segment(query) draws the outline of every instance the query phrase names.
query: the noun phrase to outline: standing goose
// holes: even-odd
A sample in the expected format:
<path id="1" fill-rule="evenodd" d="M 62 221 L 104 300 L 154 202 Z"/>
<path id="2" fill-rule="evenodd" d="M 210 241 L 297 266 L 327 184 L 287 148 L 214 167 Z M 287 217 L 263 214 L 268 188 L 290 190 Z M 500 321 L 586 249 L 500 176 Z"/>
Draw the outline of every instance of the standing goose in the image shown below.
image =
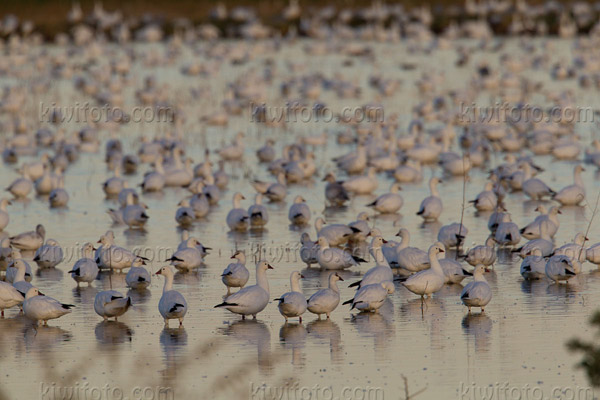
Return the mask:
<path id="1" fill-rule="evenodd" d="M 472 266 L 476 266 L 482 264 L 487 267 L 493 265 L 496 260 L 495 241 L 493 236 L 489 236 L 486 240 L 485 244 L 476 246 L 469 250 L 465 259 L 466 262 Z"/>
<path id="2" fill-rule="evenodd" d="M 380 236 L 373 237 L 371 244 L 371 251 L 373 254 L 377 265 L 368 270 L 364 275 L 360 281 L 352 283 L 349 287 L 356 287 L 359 289 L 367 285 L 387 281 L 393 281 L 393 272 L 389 264 L 383 255 L 382 249 L 382 245 L 387 242 Z"/>
<path id="3" fill-rule="evenodd" d="M 5 198 L 1 200 L 0 201 L 0 231 L 4 230 L 8 224 L 10 220 L 9 214 L 7 211 L 7 206 L 12 204 L 10 200 Z"/>
<path id="4" fill-rule="evenodd" d="M 149 272 L 142 266 L 146 264 L 144 260 L 138 257 L 132 262 L 131 267 L 125 278 L 128 287 L 132 288 L 130 289 L 141 290 L 145 289 L 151 284 L 151 276 Z"/>
<path id="5" fill-rule="evenodd" d="M 187 241 L 187 246 L 180 249 L 175 252 L 172 256 L 164 261 L 170 261 L 173 266 L 179 270 L 185 270 L 185 271 L 200 267 L 204 262 L 201 251 L 199 248 L 201 245 L 196 238 L 190 237 Z"/>
<path id="6" fill-rule="evenodd" d="M 317 261 L 320 266 L 325 269 L 331 270 L 346 269 L 357 265 L 361 262 L 367 262 L 363 259 L 352 255 L 351 253 L 335 247 L 330 247 L 326 237 L 319 237 L 316 243 L 319 247 L 317 254 Z"/>
<path id="7" fill-rule="evenodd" d="M 191 207 L 190 200 L 186 199 L 182 199 L 178 204 L 178 209 L 176 210 L 175 219 L 178 224 L 183 227 L 186 227 L 192 224 L 192 223 L 197 217 L 195 210 Z"/>
<path id="8" fill-rule="evenodd" d="M 246 261 L 245 254 L 241 251 L 236 251 L 231 259 L 237 260 L 229 264 L 225 269 L 221 275 L 222 282 L 226 285 L 227 289 L 227 295 L 229 296 L 231 293 L 231 287 L 243 288 L 249 280 L 249 272 L 245 265 Z"/>
<path id="9" fill-rule="evenodd" d="M 539 248 L 534 248 L 523 260 L 520 267 L 520 272 L 524 279 L 529 280 L 533 280 L 542 279 L 545 275 L 545 271 L 546 261 L 542 255 L 542 253 Z"/>
<path id="10" fill-rule="evenodd" d="M 246 231 L 248 228 L 249 217 L 247 211 L 240 207 L 240 202 L 246 198 L 240 193 L 236 192 L 233 197 L 233 209 L 231 209 L 227 215 L 226 220 L 227 224 L 232 231 Z"/>
<path id="11" fill-rule="evenodd" d="M 376 190 L 378 186 L 378 182 L 376 174 L 376 169 L 371 166 L 368 170 L 367 175 L 361 176 L 355 176 L 350 178 L 342 183 L 343 188 L 348 192 L 359 195 L 363 195 L 370 194 Z"/>
<path id="12" fill-rule="evenodd" d="M 541 200 L 545 197 L 550 197 L 555 195 L 557 193 L 550 189 L 540 178 L 531 178 L 531 168 L 529 163 L 524 163 L 524 169 L 525 179 L 522 185 L 522 190 L 527 196 L 533 200 Z"/>
<path id="13" fill-rule="evenodd" d="M 233 313 L 242 315 L 242 319 L 245 319 L 246 315 L 251 315 L 254 317 L 266 307 L 269 301 L 269 286 L 266 271 L 273 268 L 265 260 L 260 260 L 256 266 L 256 284 L 242 289 L 228 297 L 224 302 L 215 306 L 215 308 L 223 307 Z"/>
<path id="14" fill-rule="evenodd" d="M 493 190 L 494 183 L 488 181 L 485 186 L 484 191 L 478 194 L 478 195 L 475 199 L 470 201 L 478 211 L 492 211 L 496 209 L 497 205 L 498 199 L 496 195 Z"/>
<path id="15" fill-rule="evenodd" d="M 429 182 L 430 196 L 427 197 L 422 201 L 417 215 L 421 216 L 425 221 L 433 221 L 438 219 L 441 214 L 443 210 L 443 206 L 437 187 L 437 185 L 442 182 L 436 177 L 432 177 Z"/>
<path id="16" fill-rule="evenodd" d="M 146 209 L 143 205 L 135 203 L 134 197 L 132 193 L 128 193 L 126 200 L 126 206 L 121 210 L 123 222 L 131 228 L 143 228 L 149 218 L 149 216 L 145 213 Z"/>
<path id="17" fill-rule="evenodd" d="M 444 226 L 439 230 L 437 240 L 442 243 L 448 248 L 460 246 L 460 245 L 464 240 L 468 233 L 467 227 L 462 224 L 458 223 L 454 223 Z"/>
<path id="18" fill-rule="evenodd" d="M 300 288 L 299 280 L 305 277 L 296 271 L 293 271 L 290 276 L 290 281 L 291 291 L 284 294 L 281 297 L 274 300 L 279 302 L 278 306 L 279 312 L 284 316 L 286 323 L 290 317 L 291 318 L 298 317 L 301 324 L 302 322 L 302 314 L 307 310 L 307 302 L 305 297 Z"/>
<path id="19" fill-rule="evenodd" d="M 374 202 L 367 204 L 367 207 L 372 207 L 376 211 L 383 214 L 388 213 L 396 213 L 402 206 L 404 201 L 402 196 L 397 192 L 402 189 L 400 187 L 396 182 L 390 188 L 390 192 L 379 196 Z"/>
<path id="20" fill-rule="evenodd" d="M 336 282 L 345 280 L 336 272 L 330 273 L 328 287 L 329 288 L 321 289 L 312 295 L 309 299 L 307 309 L 312 313 L 318 315 L 318 319 L 321 319 L 321 314 L 326 314 L 328 320 L 330 317 L 330 313 L 336 309 L 340 300 L 340 296 L 339 289 Z"/>
<path id="21" fill-rule="evenodd" d="M 416 247 L 410 247 L 410 234 L 408 230 L 402 227 L 396 235 L 402 238 L 401 243 L 394 249 L 395 253 L 394 257 L 386 257 L 392 267 L 401 268 L 410 272 L 418 272 L 428 268 L 429 266 L 429 260 L 428 253 Z M 384 246 L 384 255 L 386 250 Z"/>
<path id="22" fill-rule="evenodd" d="M 406 279 L 402 278 L 399 280 L 404 280 L 403 285 L 410 291 L 421 296 L 422 298 L 438 291 L 443 287 L 445 280 L 445 274 L 438 260 L 438 254 L 445 252 L 441 243 L 436 243 L 430 247 L 428 253 L 430 268 L 419 272 L 411 276 Z"/>
<path id="23" fill-rule="evenodd" d="M 513 222 L 511 220 L 510 214 L 504 212 L 502 214 L 494 235 L 495 241 L 501 246 L 513 246 L 519 243 L 521 239 L 521 237 L 518 226 Z"/>
<path id="24" fill-rule="evenodd" d="M 563 205 L 568 206 L 579 205 L 585 198 L 585 189 L 583 181 L 581 177 L 581 172 L 586 170 L 580 165 L 577 165 L 574 169 L 574 183 L 562 189 L 557 193 L 553 195 L 553 199 L 559 202 Z"/>
<path id="25" fill-rule="evenodd" d="M 22 304 L 25 298 L 24 298 L 23 294 L 18 291 L 15 287 L 8 283 L 0 281 L 0 316 L 4 318 L 4 310 Z"/>
<path id="26" fill-rule="evenodd" d="M 32 251 L 36 250 L 41 247 L 44 241 L 45 237 L 45 229 L 43 225 L 39 224 L 36 227 L 35 231 L 31 231 L 19 234 L 10 238 L 12 246 L 20 250 L 27 250 Z"/>
<path id="27" fill-rule="evenodd" d="M 131 297 L 125 297 L 119 292 L 114 290 L 100 291 L 95 297 L 94 305 L 94 309 L 97 314 L 102 317 L 105 321 L 114 317 L 115 321 L 128 310 L 131 305 Z"/>
<path id="28" fill-rule="evenodd" d="M 445 251 L 438 254 L 438 260 L 442 269 L 444 273 L 444 283 L 460 284 L 466 276 L 470 276 L 473 274 L 462 267 L 461 263 L 452 259 L 446 257 L 447 253 Z"/>
<path id="29" fill-rule="evenodd" d="M 293 225 L 305 225 L 309 222 L 311 218 L 311 214 L 310 209 L 306 203 L 306 200 L 301 196 L 295 196 L 294 203 L 290 206 L 288 214 L 288 218 Z"/>
<path id="30" fill-rule="evenodd" d="M 89 287 L 91 286 L 91 282 L 97 277 L 98 273 L 98 267 L 96 263 L 93 258 L 94 257 L 93 253 L 94 249 L 91 243 L 85 243 L 82 250 L 82 258 L 79 259 L 68 273 L 70 273 L 72 278 L 77 282 L 77 286 L 79 286 L 81 282 L 87 282 Z"/>
<path id="31" fill-rule="evenodd" d="M 388 294 L 394 293 L 395 289 L 393 282 L 389 281 L 385 281 L 383 282 L 377 283 L 364 286 L 356 292 L 354 298 L 344 302 L 343 305 L 352 304 L 351 310 L 355 308 L 362 312 L 369 312 L 371 311 L 378 312 L 379 308 L 384 304 Z"/>
<path id="32" fill-rule="evenodd" d="M 369 224 L 369 217 L 368 213 L 364 212 L 360 212 L 357 216 L 357 220 L 352 222 L 347 225 L 353 232 L 348 240 L 354 243 L 361 242 L 365 241 L 371 230 Z"/>
<path id="33" fill-rule="evenodd" d="M 63 251 L 57 241 L 52 239 L 48 239 L 45 244 L 40 247 L 36 252 L 34 256 L 33 261 L 37 263 L 40 268 L 50 268 L 54 267 L 60 263 L 63 259 Z"/>
<path id="34" fill-rule="evenodd" d="M 187 302 L 181 293 L 173 289 L 174 272 L 170 267 L 164 266 L 155 274 L 165 276 L 165 282 L 163 288 L 163 292 L 160 300 L 158 306 L 159 311 L 163 318 L 166 326 L 168 327 L 170 319 L 179 319 L 179 326 L 183 326 L 183 319 L 187 311 Z"/>
<path id="35" fill-rule="evenodd" d="M 34 287 L 31 283 L 26 280 L 27 270 L 27 266 L 26 262 L 22 259 L 15 259 L 13 262 L 13 266 L 16 270 L 16 274 L 14 276 L 12 283 L 15 288 L 24 296 L 26 295 L 30 288 Z"/>
<path id="36" fill-rule="evenodd" d="M 269 222 L 269 217 L 267 209 L 262 203 L 263 195 L 260 193 L 258 193 L 255 198 L 255 204 L 249 207 L 248 212 L 249 217 L 251 226 L 259 228 L 264 226 Z"/>
<path id="37" fill-rule="evenodd" d="M 328 182 L 325 187 L 325 196 L 328 203 L 332 206 L 336 207 L 343 206 L 350 198 L 349 194 L 343 185 L 343 181 L 338 181 L 333 173 L 329 172 L 322 180 Z"/>
<path id="38" fill-rule="evenodd" d="M 317 256 L 318 251 L 319 247 L 310 237 L 310 236 L 307 232 L 303 232 L 301 236 L 300 243 L 301 241 L 300 256 L 302 261 L 310 268 L 311 264 L 315 264 L 318 263 Z"/>
<path id="39" fill-rule="evenodd" d="M 565 281 L 568 283 L 569 279 L 576 275 L 571 259 L 569 257 L 562 255 L 559 255 L 550 257 L 545 266 L 545 273 L 548 278 L 558 284 L 561 281 Z"/>
<path id="40" fill-rule="evenodd" d="M 96 262 L 100 268 L 106 268 L 121 271 L 126 268 L 129 268 L 137 256 L 127 249 L 114 245 L 111 236 L 103 235 L 100 241 L 102 244 L 102 248 L 99 255 L 97 251 Z"/>
<path id="41" fill-rule="evenodd" d="M 58 318 L 66 314 L 71 313 L 71 309 L 74 305 L 61 303 L 53 298 L 43 295 L 37 288 L 33 287 L 27 291 L 23 305 L 23 310 L 26 317 L 36 322 L 41 321 L 46 325 L 48 320 Z"/>
<path id="42" fill-rule="evenodd" d="M 490 301 L 492 297 L 492 291 L 484 276 L 485 267 L 482 265 L 478 265 L 473 272 L 474 280 L 466 285 L 462 291 L 460 298 L 464 305 L 468 307 L 468 312 L 470 313 L 472 307 L 480 307 L 483 314 L 484 308 Z"/>

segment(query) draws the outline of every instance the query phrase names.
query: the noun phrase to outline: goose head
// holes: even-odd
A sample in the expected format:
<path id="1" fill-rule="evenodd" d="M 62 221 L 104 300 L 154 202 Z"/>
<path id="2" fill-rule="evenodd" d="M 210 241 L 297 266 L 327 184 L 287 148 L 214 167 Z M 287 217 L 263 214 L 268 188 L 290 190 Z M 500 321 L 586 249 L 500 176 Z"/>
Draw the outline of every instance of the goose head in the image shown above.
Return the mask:
<path id="1" fill-rule="evenodd" d="M 260 272 L 265 272 L 269 269 L 275 269 L 265 260 L 259 260 L 257 263 L 256 267 L 257 273 Z"/>
<path id="2" fill-rule="evenodd" d="M 158 275 L 162 275 L 166 277 L 173 277 L 174 275 L 174 273 L 171 267 L 167 266 L 164 266 L 154 274 Z"/>

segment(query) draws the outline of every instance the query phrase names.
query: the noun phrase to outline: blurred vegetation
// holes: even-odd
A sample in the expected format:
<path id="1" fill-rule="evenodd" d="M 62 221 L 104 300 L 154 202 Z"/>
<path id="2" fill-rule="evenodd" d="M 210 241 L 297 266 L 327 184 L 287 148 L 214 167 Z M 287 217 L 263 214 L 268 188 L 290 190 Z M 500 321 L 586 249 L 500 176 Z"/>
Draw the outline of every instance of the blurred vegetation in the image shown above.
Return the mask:
<path id="1" fill-rule="evenodd" d="M 573 352 L 581 353 L 585 354 L 583 358 L 577 365 L 577 367 L 585 370 L 591 384 L 595 387 L 600 387 L 600 340 L 585 341 L 577 338 L 574 338 L 567 342 L 567 348 Z M 594 339 L 600 338 L 600 311 L 596 311 L 590 320 L 590 324 L 597 329 Z"/>

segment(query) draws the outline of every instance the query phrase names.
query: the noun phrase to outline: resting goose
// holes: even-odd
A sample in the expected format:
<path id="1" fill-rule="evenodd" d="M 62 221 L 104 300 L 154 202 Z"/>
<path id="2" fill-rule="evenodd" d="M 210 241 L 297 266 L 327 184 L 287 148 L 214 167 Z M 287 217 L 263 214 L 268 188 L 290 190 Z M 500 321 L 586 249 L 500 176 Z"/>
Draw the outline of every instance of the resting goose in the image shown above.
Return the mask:
<path id="1" fill-rule="evenodd" d="M 37 288 L 33 287 L 28 290 L 23 303 L 23 311 L 26 317 L 36 322 L 41 321 L 46 325 L 48 320 L 58 318 L 66 314 L 71 313 L 71 309 L 74 305 L 61 303 L 53 298 L 43 295 Z"/>
<path id="2" fill-rule="evenodd" d="M 484 307 L 491 301 L 492 295 L 491 289 L 484 276 L 485 268 L 483 265 L 478 265 L 473 272 L 474 280 L 466 285 L 462 291 L 460 298 L 464 305 L 468 307 L 468 312 L 470 313 L 472 307 L 480 307 L 483 314 L 484 310 Z"/>
<path id="3" fill-rule="evenodd" d="M 340 300 L 340 294 L 336 281 L 345 281 L 337 272 L 333 272 L 329 276 L 328 288 L 322 289 L 316 292 L 309 298 L 307 308 L 312 313 L 318 315 L 318 319 L 321 319 L 321 314 L 326 314 L 328 320 L 330 317 L 330 313 L 336 309 Z"/>
<path id="4" fill-rule="evenodd" d="M 114 317 L 115 321 L 128 310 L 131 305 L 131 297 L 125 297 L 119 292 L 114 290 L 100 291 L 95 297 L 94 304 L 94 309 L 97 314 L 102 317 L 105 321 Z"/>
<path id="5" fill-rule="evenodd" d="M 279 312 L 284 316 L 286 323 L 290 317 L 291 318 L 298 317 L 301 324 L 302 322 L 302 314 L 307 310 L 307 302 L 305 297 L 300 288 L 299 280 L 305 277 L 297 271 L 293 271 L 290 276 L 290 281 L 291 291 L 284 294 L 280 297 L 273 300 L 280 302 L 278 304 Z"/>
<path id="6" fill-rule="evenodd" d="M 241 251 L 236 251 L 231 259 L 237 260 L 229 264 L 225 269 L 221 275 L 222 282 L 226 285 L 227 289 L 227 295 L 230 296 L 232 287 L 243 288 L 248 281 L 249 277 L 249 272 L 245 265 L 246 261 L 245 254 Z"/>

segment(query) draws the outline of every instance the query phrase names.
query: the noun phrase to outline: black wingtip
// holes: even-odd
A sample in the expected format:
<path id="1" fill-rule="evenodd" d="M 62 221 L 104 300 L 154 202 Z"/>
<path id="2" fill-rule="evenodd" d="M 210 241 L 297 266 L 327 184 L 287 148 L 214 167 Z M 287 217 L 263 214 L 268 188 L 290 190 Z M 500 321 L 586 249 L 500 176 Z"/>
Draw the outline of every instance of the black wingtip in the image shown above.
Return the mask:
<path id="1" fill-rule="evenodd" d="M 362 281 L 363 280 L 359 281 L 353 283 L 348 286 L 349 288 L 359 286 Z"/>
<path id="2" fill-rule="evenodd" d="M 344 305 L 351 304 L 353 301 L 353 299 L 349 299 L 351 300 L 348 300 L 342 303 L 342 305 Z"/>

